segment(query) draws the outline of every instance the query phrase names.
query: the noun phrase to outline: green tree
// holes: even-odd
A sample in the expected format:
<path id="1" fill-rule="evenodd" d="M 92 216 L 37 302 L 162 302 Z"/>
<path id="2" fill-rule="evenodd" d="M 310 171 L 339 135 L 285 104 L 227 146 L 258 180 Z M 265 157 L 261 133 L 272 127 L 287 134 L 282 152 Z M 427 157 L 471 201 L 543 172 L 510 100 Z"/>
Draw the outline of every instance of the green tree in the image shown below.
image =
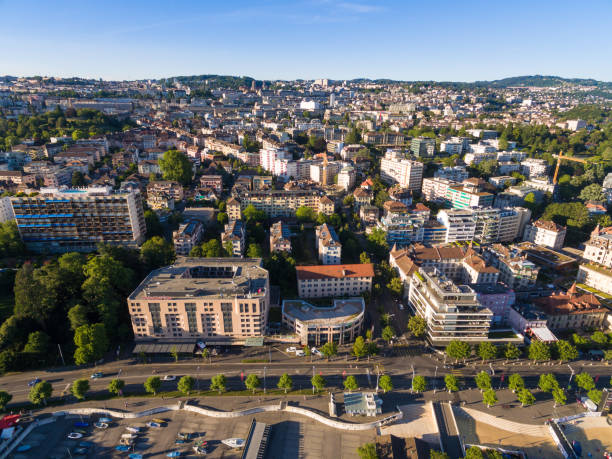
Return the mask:
<path id="1" fill-rule="evenodd" d="M 497 355 L 498 351 L 497 347 L 492 343 L 484 341 L 480 343 L 477 348 L 477 353 L 482 359 L 482 361 L 494 359 Z"/>
<path id="2" fill-rule="evenodd" d="M 518 392 L 517 398 L 520 403 L 521 401 L 522 407 L 523 407 L 531 405 L 535 402 L 535 398 L 531 392 L 527 389 L 523 388 Z"/>
<path id="3" fill-rule="evenodd" d="M 515 345 L 511 343 L 506 343 L 503 348 L 504 357 L 508 360 L 512 359 L 516 359 L 520 357 L 520 352 L 519 348 Z"/>
<path id="4" fill-rule="evenodd" d="M 316 219 L 316 215 L 313 209 L 309 207 L 305 206 L 300 206 L 302 207 L 298 207 L 296 211 L 296 215 L 297 219 L 301 222 L 314 222 Z"/>
<path id="5" fill-rule="evenodd" d="M 68 310 L 68 318 L 70 325 L 71 330 L 75 331 L 80 327 L 89 324 L 88 317 L 88 310 L 84 305 L 78 304 Z"/>
<path id="6" fill-rule="evenodd" d="M 412 383 L 412 391 L 418 393 L 424 392 L 426 390 L 427 386 L 427 382 L 425 377 L 420 375 L 417 375 L 413 378 Z"/>
<path id="7" fill-rule="evenodd" d="M 605 201 L 605 196 L 602 190 L 602 185 L 595 183 L 591 183 L 593 184 L 588 185 L 581 190 L 579 195 L 579 199 L 586 201 Z"/>
<path id="8" fill-rule="evenodd" d="M 559 388 L 559 385 L 554 374 L 550 373 L 545 374 L 540 375 L 538 387 L 545 392 L 551 392 L 555 389 Z"/>
<path id="9" fill-rule="evenodd" d="M 125 381 L 120 379 L 114 379 L 109 382 L 108 386 L 108 390 L 111 394 L 118 395 L 120 394 L 125 386 Z"/>
<path id="10" fill-rule="evenodd" d="M 345 139 L 345 144 L 349 145 L 352 144 L 359 144 L 361 141 L 361 135 L 360 131 L 356 128 L 353 128 L 346 134 Z"/>
<path id="11" fill-rule="evenodd" d="M 40 269 L 35 269 L 32 263 L 26 262 L 22 266 L 16 273 L 14 288 L 15 301 L 14 314 L 18 317 L 24 317 L 32 319 L 39 323 L 42 328 L 46 329 L 48 320 L 56 306 L 56 299 L 54 296 L 54 289 L 50 289 L 41 282 Z"/>
<path id="12" fill-rule="evenodd" d="M 90 386 L 88 379 L 78 379 L 72 384 L 71 391 L 74 396 L 79 400 L 83 400 L 87 391 L 89 390 Z"/>
<path id="13" fill-rule="evenodd" d="M 78 365 L 94 362 L 102 358 L 104 353 L 108 348 L 109 343 L 106 334 L 105 328 L 103 324 L 93 324 L 91 325 L 84 325 L 80 327 L 75 331 L 74 342 L 77 347 L 74 354 L 75 363 Z"/>
<path id="14" fill-rule="evenodd" d="M 524 198 L 524 206 L 533 212 L 534 211 L 536 210 L 537 206 L 538 206 L 537 201 L 535 194 L 532 192 L 527 194 Z"/>
<path id="15" fill-rule="evenodd" d="M 13 219 L 5 222 L 0 223 L 0 253 L 5 257 L 10 257 L 19 256 L 23 254 L 25 250 L 25 247 L 22 241 L 17 225 Z"/>
<path id="16" fill-rule="evenodd" d="M 447 389 L 449 393 L 456 392 L 459 390 L 457 377 L 451 374 L 447 374 L 444 379 L 446 388 Z"/>
<path id="17" fill-rule="evenodd" d="M 284 390 L 286 395 L 288 390 L 291 390 L 293 386 L 292 378 L 291 377 L 288 373 L 283 373 L 285 374 L 282 374 L 277 384 L 277 387 Z"/>
<path id="18" fill-rule="evenodd" d="M 146 233 L 148 237 L 157 236 L 162 236 L 164 231 L 158 216 L 153 210 L 147 210 L 144 212 L 144 216 L 146 228 Z"/>
<path id="19" fill-rule="evenodd" d="M 577 375 L 575 379 L 578 386 L 579 387 L 584 390 L 587 391 L 591 390 L 595 388 L 595 384 L 593 379 L 591 375 L 585 372 L 582 372 Z"/>
<path id="20" fill-rule="evenodd" d="M 333 356 L 337 355 L 338 349 L 337 343 L 336 343 L 332 341 L 329 341 L 319 348 L 321 352 L 327 359 L 328 360 Z"/>
<path id="21" fill-rule="evenodd" d="M 250 258 L 261 258 L 263 255 L 263 251 L 260 245 L 256 243 L 252 243 L 248 245 L 247 253 L 247 257 Z"/>
<path id="22" fill-rule="evenodd" d="M 558 387 L 552 390 L 552 395 L 555 403 L 554 406 L 555 407 L 558 405 L 565 405 L 567 398 L 565 393 L 563 389 Z"/>
<path id="23" fill-rule="evenodd" d="M 176 181 L 184 185 L 188 185 L 191 181 L 193 174 L 193 165 L 185 153 L 177 150 L 169 150 L 164 153 L 163 157 L 158 160 L 159 165 L 165 180 L 171 180 Z"/>
<path id="24" fill-rule="evenodd" d="M 378 258 L 382 258 L 388 256 L 389 248 L 386 238 L 386 232 L 380 228 L 374 228 L 367 236 L 367 248 L 368 252 L 375 254 Z"/>
<path id="25" fill-rule="evenodd" d="M 514 373 L 509 376 L 508 381 L 508 386 L 510 390 L 514 393 L 516 393 L 525 388 L 524 380 L 523 379 L 518 373 Z"/>
<path id="26" fill-rule="evenodd" d="M 170 354 L 172 358 L 173 358 L 175 362 L 178 362 L 179 358 L 179 354 L 176 346 L 173 345 L 170 350 Z"/>
<path id="27" fill-rule="evenodd" d="M 604 360 L 608 361 L 612 360 L 612 350 L 608 350 L 604 351 Z"/>
<path id="28" fill-rule="evenodd" d="M 481 392 L 483 391 L 491 388 L 491 378 L 489 374 L 485 371 L 481 371 L 476 375 L 475 380 L 477 386 L 480 390 Z"/>
<path id="29" fill-rule="evenodd" d="M 466 454 L 465 459 L 484 459 L 484 455 L 482 451 L 479 447 L 475 446 L 471 446 L 466 452 Z"/>
<path id="30" fill-rule="evenodd" d="M 140 260 L 146 267 L 147 271 L 148 271 L 162 267 L 171 265 L 175 259 L 175 253 L 173 245 L 160 236 L 155 236 L 143 243 L 140 252 Z"/>
<path id="31" fill-rule="evenodd" d="M 392 340 L 395 335 L 395 331 L 392 326 L 388 325 L 383 328 L 382 333 L 382 337 L 388 344 Z"/>
<path id="32" fill-rule="evenodd" d="M 598 406 L 601 402 L 603 394 L 601 390 L 593 389 L 592 389 L 588 391 L 588 397 Z"/>
<path id="33" fill-rule="evenodd" d="M 417 316 L 411 316 L 409 320 L 407 325 L 408 329 L 412 335 L 416 338 L 420 338 L 424 336 L 426 332 L 427 328 L 427 323 L 423 317 Z"/>
<path id="34" fill-rule="evenodd" d="M 369 264 L 371 263 L 371 259 L 370 258 L 367 254 L 366 252 L 361 252 L 359 257 L 361 265 L 362 264 Z"/>
<path id="35" fill-rule="evenodd" d="M 53 389 L 51 383 L 45 381 L 41 381 L 32 387 L 29 393 L 29 399 L 33 404 L 38 405 L 42 403 L 46 404 L 47 399 L 51 397 Z"/>
<path id="36" fill-rule="evenodd" d="M 357 450 L 360 459 L 379 459 L 379 456 L 376 450 L 376 445 L 373 443 L 367 443 L 358 447 Z"/>
<path id="37" fill-rule="evenodd" d="M 356 379 L 354 375 L 351 375 L 347 376 L 343 384 L 346 391 L 347 389 L 350 393 L 351 392 L 358 389 L 358 384 Z"/>
<path id="38" fill-rule="evenodd" d="M 366 356 L 368 353 L 368 348 L 363 337 L 362 336 L 358 336 L 355 340 L 352 350 L 353 355 L 359 360 L 362 357 Z"/>
<path id="39" fill-rule="evenodd" d="M 44 353 L 48 352 L 50 345 L 50 337 L 46 333 L 39 331 L 29 334 L 27 343 L 24 348 L 24 352 L 39 353 Z"/>
<path id="40" fill-rule="evenodd" d="M 255 374 L 249 374 L 246 379 L 245 382 L 245 386 L 249 389 L 254 393 L 256 389 L 260 387 L 261 386 L 261 382 L 257 375 Z"/>
<path id="41" fill-rule="evenodd" d="M 489 388 L 483 392 L 483 403 L 489 408 L 497 403 L 498 399 L 497 400 L 496 392 L 491 388 Z"/>
<path id="42" fill-rule="evenodd" d="M 450 459 L 450 457 L 447 453 L 440 451 L 431 449 L 430 452 L 430 459 Z"/>
<path id="43" fill-rule="evenodd" d="M 192 376 L 186 375 L 179 379 L 177 386 L 178 391 L 187 396 L 190 395 L 191 391 L 192 391 L 195 384 L 195 380 Z"/>
<path id="44" fill-rule="evenodd" d="M 217 215 L 217 221 L 220 225 L 224 225 L 229 222 L 228 214 L 224 212 L 219 212 Z"/>
<path id="45" fill-rule="evenodd" d="M 386 375 L 381 375 L 379 381 L 379 386 L 384 392 L 385 393 L 390 391 L 393 390 L 393 384 L 390 376 L 385 374 Z"/>
<path id="46" fill-rule="evenodd" d="M 608 345 L 608 338 L 605 333 L 604 333 L 600 331 L 596 331 L 591 335 L 590 340 L 597 344 L 599 348 L 602 348 Z"/>
<path id="47" fill-rule="evenodd" d="M 528 355 L 530 360 L 539 361 L 543 361 L 550 360 L 550 350 L 548 346 L 544 343 L 540 341 L 533 340 L 529 346 L 528 351 Z"/>
<path id="48" fill-rule="evenodd" d="M 316 390 L 319 391 L 326 387 L 326 383 L 327 385 L 325 378 L 321 375 L 314 375 L 311 379 L 311 383 Z"/>
<path id="49" fill-rule="evenodd" d="M 559 359 L 563 361 L 568 361 L 576 359 L 578 356 L 578 352 L 577 348 L 565 340 L 559 340 L 554 344 L 557 355 Z"/>
<path id="50" fill-rule="evenodd" d="M 393 277 L 390 281 L 386 286 L 389 291 L 397 298 L 401 298 L 404 288 L 403 281 L 398 277 Z"/>
<path id="51" fill-rule="evenodd" d="M 5 391 L 0 391 L 0 411 L 5 411 L 6 407 L 6 406 L 12 399 L 12 395 Z"/>
<path id="52" fill-rule="evenodd" d="M 211 382 L 210 387 L 211 390 L 216 390 L 220 394 L 226 390 L 227 384 L 227 379 L 224 374 L 219 374 L 211 378 Z"/>
<path id="53" fill-rule="evenodd" d="M 471 348 L 469 344 L 465 342 L 457 340 L 452 340 L 446 347 L 445 352 L 450 358 L 454 358 L 457 362 L 460 359 L 465 359 L 469 357 L 471 353 Z"/>
<path id="54" fill-rule="evenodd" d="M 157 376 L 151 376 L 146 379 L 146 380 L 144 384 L 145 391 L 148 393 L 153 393 L 151 394 L 156 395 L 159 390 L 161 386 L 161 379 Z"/>
<path id="55" fill-rule="evenodd" d="M 249 204 L 242 212 L 242 217 L 246 223 L 250 223 L 263 222 L 266 218 L 266 213 L 262 210 L 258 210 L 253 204 Z"/>

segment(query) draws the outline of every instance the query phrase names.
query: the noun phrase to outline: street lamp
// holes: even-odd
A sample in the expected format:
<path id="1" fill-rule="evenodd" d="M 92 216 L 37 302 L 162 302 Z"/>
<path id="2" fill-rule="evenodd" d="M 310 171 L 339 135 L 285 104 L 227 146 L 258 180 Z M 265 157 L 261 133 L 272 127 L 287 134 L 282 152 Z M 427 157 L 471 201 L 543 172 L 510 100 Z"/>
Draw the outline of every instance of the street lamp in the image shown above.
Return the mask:
<path id="1" fill-rule="evenodd" d="M 197 376 L 196 383 L 198 392 L 199 390 L 199 379 L 200 379 L 199 375 L 199 371 L 200 367 L 198 365 L 197 368 Z"/>
<path id="2" fill-rule="evenodd" d="M 314 380 L 315 374 L 315 366 L 312 367 L 313 371 L 313 375 L 312 384 L 313 396 L 315 392 Z"/>
<path id="3" fill-rule="evenodd" d="M 572 367 L 568 364 L 567 365 L 571 372 L 570 378 L 568 384 L 568 390 L 571 386 L 571 382 L 573 377 L 575 373 Z"/>
<path id="4" fill-rule="evenodd" d="M 264 365 L 264 394 L 266 394 L 266 368 Z"/>
<path id="5" fill-rule="evenodd" d="M 438 366 L 435 367 L 434 380 L 433 379 L 434 387 L 434 395 L 436 392 L 437 386 L 436 382 Z"/>

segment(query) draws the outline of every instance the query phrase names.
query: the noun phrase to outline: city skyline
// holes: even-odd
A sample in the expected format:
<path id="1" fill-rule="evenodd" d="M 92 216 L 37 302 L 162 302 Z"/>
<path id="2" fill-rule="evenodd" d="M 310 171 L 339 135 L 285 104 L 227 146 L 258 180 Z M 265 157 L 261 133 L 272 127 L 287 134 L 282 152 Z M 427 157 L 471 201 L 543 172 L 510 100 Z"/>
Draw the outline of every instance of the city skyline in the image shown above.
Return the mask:
<path id="1" fill-rule="evenodd" d="M 171 7 L 161 2 L 131 2 L 127 4 L 89 5 L 86 11 L 70 0 L 49 5 L 34 0 L 27 9 L 23 4 L 0 1 L 0 15 L 10 19 L 0 32 L 0 39 L 5 45 L 5 55 L 0 64 L 0 74 L 19 76 L 46 76 L 98 78 L 109 80 L 155 79 L 181 75 L 217 74 L 222 75 L 248 75 L 257 79 L 280 80 L 326 78 L 339 80 L 358 78 L 385 78 L 408 81 L 464 81 L 493 80 L 516 75 L 557 75 L 568 78 L 592 78 L 604 81 L 612 80 L 612 61 L 603 58 L 600 50 L 610 48 L 612 40 L 606 33 L 606 20 L 612 12 L 612 6 L 603 2 L 593 2 L 588 10 L 580 10 L 568 2 L 524 2 L 492 6 L 479 1 L 458 5 L 442 0 L 433 11 L 431 6 L 389 1 L 376 3 L 359 1 L 347 2 L 312 0 L 287 5 L 277 1 L 260 2 L 256 5 L 241 1 L 230 4 L 208 3 L 205 7 L 189 0 Z"/>

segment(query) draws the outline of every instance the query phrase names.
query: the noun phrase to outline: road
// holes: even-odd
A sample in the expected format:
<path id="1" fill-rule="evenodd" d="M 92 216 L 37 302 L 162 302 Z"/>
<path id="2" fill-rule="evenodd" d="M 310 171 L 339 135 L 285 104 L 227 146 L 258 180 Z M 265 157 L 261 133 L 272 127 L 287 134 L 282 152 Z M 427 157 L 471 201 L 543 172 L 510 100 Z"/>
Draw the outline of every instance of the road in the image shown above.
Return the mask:
<path id="1" fill-rule="evenodd" d="M 441 442 L 443 447 L 443 451 L 447 453 L 452 458 L 459 458 L 464 456 L 461 445 L 458 431 L 454 419 L 451 406 L 447 403 L 435 402 L 433 406 L 440 435 Z"/>
<path id="2" fill-rule="evenodd" d="M 571 375 L 570 367 L 566 364 L 561 365 L 533 364 L 523 361 L 518 364 L 507 364 L 502 359 L 489 366 L 478 361 L 455 367 L 438 360 L 431 355 L 407 355 L 402 351 L 394 350 L 395 356 L 381 357 L 372 362 L 364 360 L 358 362 L 340 357 L 332 358 L 331 362 L 315 357 L 311 363 L 309 357 L 287 357 L 285 353 L 269 354 L 275 356 L 271 363 L 243 363 L 234 359 L 226 360 L 222 357 L 209 363 L 196 359 L 164 363 L 137 363 L 133 360 L 119 360 L 94 367 L 75 369 L 38 371 L 4 375 L 0 379 L 0 389 L 13 394 L 13 402 L 26 401 L 30 390 L 27 383 L 36 378 L 50 382 L 55 396 L 67 393 L 73 381 L 82 378 L 89 379 L 92 392 L 106 392 L 109 381 L 115 377 L 126 381 L 126 392 L 142 392 L 142 384 L 150 375 L 172 375 L 177 376 L 190 375 L 196 378 L 196 389 L 208 389 L 212 376 L 222 373 L 228 378 L 228 389 L 237 390 L 244 389 L 243 380 L 251 373 L 257 374 L 266 388 L 275 388 L 279 377 L 284 373 L 289 373 L 292 377 L 295 389 L 310 388 L 313 372 L 324 376 L 329 386 L 342 387 L 343 378 L 354 374 L 360 387 L 374 388 L 376 384 L 376 371 L 378 364 L 383 372 L 391 376 L 395 391 L 409 390 L 411 385 L 413 365 L 415 374 L 426 376 L 429 388 L 444 389 L 444 376 L 450 372 L 459 378 L 462 389 L 475 388 L 474 375 L 484 370 L 490 373 L 493 367 L 492 385 L 494 389 L 506 387 L 508 374 L 517 373 L 522 375 L 528 387 L 536 387 L 541 373 L 554 373 L 562 386 L 567 388 Z M 612 367 L 590 362 L 572 362 L 571 367 L 575 374 L 585 371 L 597 379 L 599 387 L 608 387 L 612 371 Z M 162 391 L 176 390 L 176 380 L 162 382 Z M 105 377 L 98 379 L 90 379 L 91 374 L 100 371 Z"/>

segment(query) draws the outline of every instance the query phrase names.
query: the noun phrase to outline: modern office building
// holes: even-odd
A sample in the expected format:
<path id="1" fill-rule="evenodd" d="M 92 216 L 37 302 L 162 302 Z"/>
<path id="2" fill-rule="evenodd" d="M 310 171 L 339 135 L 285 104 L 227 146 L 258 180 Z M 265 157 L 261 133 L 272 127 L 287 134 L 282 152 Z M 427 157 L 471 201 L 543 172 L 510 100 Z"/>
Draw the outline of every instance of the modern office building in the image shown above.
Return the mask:
<path id="1" fill-rule="evenodd" d="M 374 274 L 374 269 L 372 264 L 346 264 L 342 265 L 328 265 L 296 266 L 298 289 L 298 294 L 300 298 L 333 297 L 353 296 L 371 291 Z"/>
<path id="2" fill-rule="evenodd" d="M 61 253 L 73 251 L 84 252 L 94 251 L 100 243 L 137 248 L 144 241 L 146 230 L 141 196 L 138 192 L 114 193 L 111 187 L 101 186 L 75 189 L 61 188 L 40 188 L 40 194 L 34 196 L 12 197 L 11 202 L 16 221 L 22 238 L 28 249 L 37 252 Z"/>
<path id="3" fill-rule="evenodd" d="M 338 344 L 346 344 L 354 341 L 360 334 L 363 328 L 365 305 L 362 297 L 342 299 L 334 299 L 332 307 L 316 307 L 303 300 L 284 300 L 282 304 L 282 324 L 300 336 L 300 344 L 306 346 L 318 346 L 332 341 Z"/>
<path id="4" fill-rule="evenodd" d="M 477 293 L 467 285 L 457 285 L 434 267 L 422 267 L 414 272 L 410 280 L 409 304 L 415 313 L 427 321 L 427 339 L 435 346 L 444 346 L 453 340 L 460 340 L 466 342 L 479 342 L 488 340 L 488 334 L 493 314 L 488 308 L 482 306 L 477 299 Z"/>
<path id="5" fill-rule="evenodd" d="M 225 340 L 230 344 L 234 340 L 263 336 L 266 332 L 269 307 L 269 272 L 263 268 L 261 259 L 216 258 L 184 258 L 179 263 L 152 271 L 128 297 L 128 305 L 136 341 L 158 339 L 193 342 L 195 337 L 207 340 Z"/>

